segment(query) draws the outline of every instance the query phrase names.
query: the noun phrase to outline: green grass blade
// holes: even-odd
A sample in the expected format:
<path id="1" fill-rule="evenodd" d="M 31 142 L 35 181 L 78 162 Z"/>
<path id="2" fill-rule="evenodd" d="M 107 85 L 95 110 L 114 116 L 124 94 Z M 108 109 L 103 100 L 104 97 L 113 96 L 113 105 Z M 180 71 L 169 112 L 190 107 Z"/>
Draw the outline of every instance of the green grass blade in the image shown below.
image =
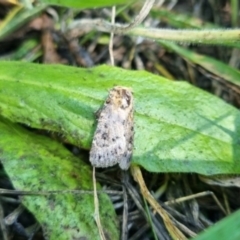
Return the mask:
<path id="1" fill-rule="evenodd" d="M 129 2 L 130 1 L 124 0 L 97 0 L 99 1 L 91 0 L 85 1 L 67 0 L 41 0 L 41 3 L 44 3 L 50 5 L 54 5 L 67 7 L 74 8 L 86 8 L 99 7 L 103 7 L 115 5 L 120 4 L 125 4 Z"/>
<path id="2" fill-rule="evenodd" d="M 32 9 L 29 9 L 23 8 L 13 16 L 11 18 L 4 21 L 2 23 L 0 26 L 0 40 L 4 39 L 6 37 L 30 20 L 36 16 L 37 15 L 41 13 L 41 11 L 45 9 L 46 7 L 45 5 L 41 5 Z"/>
<path id="3" fill-rule="evenodd" d="M 163 46 L 173 51 L 179 55 L 187 61 L 189 61 L 202 67 L 208 71 L 213 74 L 221 77 L 230 82 L 239 86 L 240 84 L 240 71 L 220 61 L 205 55 L 199 54 L 180 46 L 174 43 L 169 42 L 159 41 Z"/>

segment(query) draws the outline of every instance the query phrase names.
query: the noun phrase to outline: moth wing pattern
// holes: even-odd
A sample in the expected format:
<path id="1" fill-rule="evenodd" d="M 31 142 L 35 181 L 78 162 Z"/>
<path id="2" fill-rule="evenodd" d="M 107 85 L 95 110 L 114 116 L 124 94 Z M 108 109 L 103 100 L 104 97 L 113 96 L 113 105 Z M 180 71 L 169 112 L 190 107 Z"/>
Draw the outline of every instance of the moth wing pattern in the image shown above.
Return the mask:
<path id="1" fill-rule="evenodd" d="M 119 163 L 120 168 L 124 170 L 126 170 L 128 169 L 130 165 L 130 161 L 132 156 L 133 144 L 134 131 L 133 116 L 133 109 L 132 109 L 129 114 L 128 119 L 126 122 L 125 130 L 126 144 L 126 150 L 121 161 Z"/>
<path id="2" fill-rule="evenodd" d="M 125 170 L 129 168 L 131 156 L 132 156 L 133 138 L 133 98 L 131 90 L 129 88 L 119 87 L 114 87 L 110 92 L 108 97 L 99 113 L 97 127 L 94 136 L 90 153 L 90 161 L 93 166 L 103 168 L 112 166 L 118 163 L 120 167 Z"/>
<path id="3" fill-rule="evenodd" d="M 122 136 L 123 127 L 119 127 L 118 129 L 114 129 L 109 121 L 109 125 L 105 126 L 103 122 L 99 122 L 97 128 L 96 133 L 93 140 L 92 147 L 90 153 L 90 160 L 93 166 L 97 167 L 101 167 L 103 168 L 112 166 L 116 164 L 120 161 L 120 158 L 123 154 L 125 148 L 126 150 L 126 143 L 122 142 L 120 139 Z M 105 132 L 102 132 L 102 128 L 104 128 Z"/>

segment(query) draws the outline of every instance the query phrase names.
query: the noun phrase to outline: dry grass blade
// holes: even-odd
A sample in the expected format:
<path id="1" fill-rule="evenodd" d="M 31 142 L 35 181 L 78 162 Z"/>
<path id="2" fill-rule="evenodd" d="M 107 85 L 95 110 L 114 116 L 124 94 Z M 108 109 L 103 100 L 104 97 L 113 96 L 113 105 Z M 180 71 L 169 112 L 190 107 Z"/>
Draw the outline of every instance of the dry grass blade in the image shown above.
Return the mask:
<path id="1" fill-rule="evenodd" d="M 176 226 L 174 225 L 169 217 L 167 212 L 161 207 L 148 190 L 145 184 L 140 168 L 137 166 L 131 166 L 131 171 L 135 181 L 138 182 L 139 186 L 140 186 L 141 192 L 143 196 L 149 203 L 153 208 L 162 218 L 164 222 L 167 229 L 168 229 L 169 233 L 173 239 L 182 240 L 186 239 L 186 238 Z"/>
<path id="2" fill-rule="evenodd" d="M 93 180 L 94 196 L 94 205 L 95 209 L 94 216 L 98 229 L 101 240 L 106 240 L 103 230 L 100 219 L 99 208 L 99 203 L 97 193 L 96 184 L 95 171 L 95 167 L 93 167 Z"/>

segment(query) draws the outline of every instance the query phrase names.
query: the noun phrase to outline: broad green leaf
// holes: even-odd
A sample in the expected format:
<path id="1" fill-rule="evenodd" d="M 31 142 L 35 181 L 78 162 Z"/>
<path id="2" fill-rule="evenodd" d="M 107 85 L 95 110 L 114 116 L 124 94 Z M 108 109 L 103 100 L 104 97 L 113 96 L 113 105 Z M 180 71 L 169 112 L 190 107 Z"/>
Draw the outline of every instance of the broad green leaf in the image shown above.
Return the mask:
<path id="1" fill-rule="evenodd" d="M 0 159 L 16 190 L 31 191 L 70 190 L 78 189 L 83 190 L 93 190 L 92 180 L 90 167 L 80 159 L 75 157 L 60 144 L 46 137 L 32 133 L 10 122 L 0 118 Z M 59 239 L 100 239 L 94 218 L 94 203 L 93 194 L 88 194 L 58 193 L 60 194 L 43 196 L 42 195 L 22 196 L 22 202 L 34 215 L 43 228 L 46 239 L 54 240 Z M 99 194 L 101 221 L 105 234 L 111 239 L 119 239 L 119 233 L 116 221 L 116 216 L 111 202 L 107 195 L 103 193 Z"/>
<path id="2" fill-rule="evenodd" d="M 227 239 L 236 240 L 240 239 L 240 220 L 239 222 L 240 216 L 240 212 L 239 210 L 234 213 L 228 216 L 213 226 L 209 228 L 194 239 L 195 240 L 199 240 L 214 239 L 223 240 Z"/>
<path id="3" fill-rule="evenodd" d="M 203 174 L 240 173 L 240 152 L 239 148 L 240 132 L 240 115 L 239 111 L 216 97 L 183 82 L 172 82 L 144 71 L 130 71 L 108 66 L 101 66 L 89 69 L 85 69 L 56 65 L 44 65 L 16 62 L 0 62 L 0 113 L 14 122 L 20 122 L 35 128 L 46 129 L 58 132 L 63 135 L 64 139 L 82 148 L 89 149 L 95 128 L 95 112 L 101 107 L 109 89 L 116 85 L 127 86 L 133 88 L 135 99 L 135 126 L 134 151 L 132 163 L 140 165 L 149 171 L 158 172 L 197 172 Z"/>
<path id="4" fill-rule="evenodd" d="M 129 2 L 130 1 L 124 0 L 97 0 L 99 1 L 93 0 L 84 1 L 68 0 L 41 0 L 41 3 L 44 3 L 50 5 L 55 5 L 67 7 L 78 8 L 86 8 L 99 7 L 103 7 L 115 5 L 120 4 L 125 4 Z"/>

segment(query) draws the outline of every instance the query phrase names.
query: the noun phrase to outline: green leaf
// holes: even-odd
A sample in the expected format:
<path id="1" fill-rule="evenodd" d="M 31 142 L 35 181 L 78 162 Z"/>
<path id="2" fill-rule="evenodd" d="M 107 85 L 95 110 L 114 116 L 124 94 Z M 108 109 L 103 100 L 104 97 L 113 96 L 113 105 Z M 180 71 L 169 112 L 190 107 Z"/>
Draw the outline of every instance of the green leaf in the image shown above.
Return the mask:
<path id="1" fill-rule="evenodd" d="M 181 47 L 174 43 L 162 41 L 159 41 L 162 45 L 169 49 L 173 51 L 185 59 L 185 60 L 200 66 L 217 76 L 219 76 L 224 79 L 230 82 L 239 86 L 240 84 L 240 71 L 222 62 L 208 56 L 202 55 L 194 52 L 185 48 Z"/>
<path id="2" fill-rule="evenodd" d="M 183 82 L 172 82 L 144 71 L 132 71 L 106 66 L 101 66 L 89 69 L 85 69 L 56 65 L 44 65 L 16 62 L 0 62 L 0 113 L 14 122 L 20 122 L 36 128 L 42 128 L 58 132 L 67 140 L 73 144 L 86 149 L 90 148 L 94 130 L 95 112 L 101 107 L 109 89 L 116 85 L 132 87 L 135 98 L 135 130 L 133 163 L 140 165 L 149 171 L 158 172 L 196 172 L 207 175 L 211 174 L 240 173 L 240 152 L 239 148 L 240 132 L 240 115 L 239 111 L 216 97 Z"/>
<path id="3" fill-rule="evenodd" d="M 37 47 L 39 44 L 39 40 L 38 42 L 35 38 L 31 38 L 24 41 L 16 50 L 9 54 L 0 57 L 1 60 L 19 60 L 23 61 L 32 62 L 38 58 L 42 55 L 42 50 Z"/>
<path id="4" fill-rule="evenodd" d="M 217 223 L 213 226 L 209 228 L 194 239 L 195 240 L 199 240 L 214 239 L 223 240 L 227 239 L 236 240 L 240 239 L 240 220 L 239 222 L 240 216 L 240 211 L 236 211 L 236 212 L 228 216 L 222 220 Z"/>
<path id="5" fill-rule="evenodd" d="M 44 5 L 40 5 L 42 6 L 35 7 L 31 9 L 22 8 L 18 7 L 18 10 L 16 7 L 16 11 L 14 15 L 14 13 L 10 14 L 12 16 L 8 16 L 8 18 L 3 21 L 0 26 L 0 40 L 4 39 L 6 37 L 30 20 L 35 17 L 42 12 L 42 10 L 47 7 Z"/>
<path id="6" fill-rule="evenodd" d="M 67 7 L 76 8 L 84 8 L 99 7 L 103 7 L 115 5 L 120 4 L 125 4 L 129 2 L 130 1 L 124 0 L 97 0 L 99 1 L 93 0 L 84 1 L 68 0 L 41 0 L 41 3 L 44 3 L 50 5 L 55 5 Z"/>
<path id="7" fill-rule="evenodd" d="M 90 167 L 80 159 L 75 157 L 60 144 L 46 137 L 32 133 L 10 122 L 0 118 L 0 159 L 16 190 L 30 191 L 71 190 L 75 189 L 86 190 L 93 190 L 92 180 Z M 58 193 L 60 194 L 43 196 L 42 195 L 26 196 L 21 197 L 22 202 L 34 215 L 43 228 L 46 239 L 100 239 L 94 218 L 94 203 L 93 194 L 86 194 Z M 107 195 L 102 193 L 98 195 L 99 199 L 101 221 L 105 234 L 111 239 L 119 239 L 119 233 L 116 221 L 116 216 L 111 202 Z"/>

